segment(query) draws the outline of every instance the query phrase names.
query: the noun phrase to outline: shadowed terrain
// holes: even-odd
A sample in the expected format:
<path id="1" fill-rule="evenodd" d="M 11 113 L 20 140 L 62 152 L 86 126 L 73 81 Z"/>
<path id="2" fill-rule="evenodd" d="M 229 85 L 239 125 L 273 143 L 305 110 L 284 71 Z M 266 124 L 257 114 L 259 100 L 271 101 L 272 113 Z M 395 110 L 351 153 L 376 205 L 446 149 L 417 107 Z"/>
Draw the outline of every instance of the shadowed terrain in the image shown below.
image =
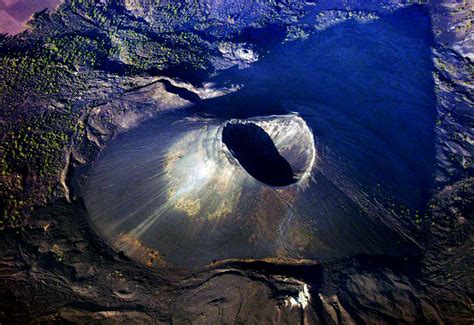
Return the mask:
<path id="1" fill-rule="evenodd" d="M 296 181 L 290 164 L 280 155 L 271 138 L 262 128 L 252 123 L 238 123 L 234 124 L 225 124 L 223 131 L 223 142 L 229 149 L 233 155 L 240 163 L 246 171 L 258 180 L 272 186 L 281 186 L 288 185 Z"/>

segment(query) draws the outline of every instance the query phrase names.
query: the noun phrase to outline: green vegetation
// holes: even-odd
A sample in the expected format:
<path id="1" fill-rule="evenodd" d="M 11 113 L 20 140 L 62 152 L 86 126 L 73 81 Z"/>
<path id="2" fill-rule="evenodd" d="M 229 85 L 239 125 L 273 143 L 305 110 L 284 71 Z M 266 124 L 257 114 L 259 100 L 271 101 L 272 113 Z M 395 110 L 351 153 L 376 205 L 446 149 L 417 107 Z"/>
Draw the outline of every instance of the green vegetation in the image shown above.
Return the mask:
<path id="1" fill-rule="evenodd" d="M 10 130 L 6 133 L 6 137 L 1 145 L 3 154 L 2 161 L 2 175 L 13 172 L 19 167 L 23 167 L 28 168 L 38 173 L 42 177 L 56 170 L 52 167 L 61 160 L 60 154 L 63 148 L 68 142 L 70 136 L 80 127 L 77 123 L 78 116 L 73 114 L 53 113 L 41 118 L 31 118 L 10 126 Z M 26 164 L 28 166 L 21 166 Z"/>
<path id="2" fill-rule="evenodd" d="M 41 97 L 58 95 L 62 94 L 59 86 L 65 82 L 72 82 L 73 79 L 69 71 L 42 49 L 33 48 L 28 50 L 9 53 L 0 57 L 0 67 L 1 71 L 0 86 L 0 99 L 3 105 L 15 106 L 20 103 L 11 101 L 11 98 L 21 98 L 26 99 L 35 96 Z"/>
<path id="3" fill-rule="evenodd" d="M 14 38 L 4 38 L 0 50 L 0 99 L 2 119 L 2 126 L 0 150 L 1 156 L 1 174 L 0 195 L 2 199 L 2 211 L 0 217 L 0 228 L 20 226 L 22 222 L 22 217 L 37 203 L 44 202 L 51 193 L 62 165 L 64 148 L 68 142 L 76 118 L 62 101 L 65 96 L 71 96 L 82 88 L 70 69 L 56 58 L 50 50 L 38 42 L 19 42 L 11 44 Z M 58 104 L 53 106 L 53 100 Z"/>
<path id="4" fill-rule="evenodd" d="M 62 38 L 52 38 L 48 39 L 46 46 L 55 57 L 55 59 L 75 68 L 88 67 L 95 67 L 105 59 L 107 55 L 105 44 L 105 41 L 101 40 L 100 41 L 79 35 L 72 35 Z"/>
<path id="5" fill-rule="evenodd" d="M 44 202 L 52 193 L 61 170 L 64 166 L 64 149 L 68 144 L 72 135 L 83 130 L 83 125 L 78 122 L 78 115 L 65 113 L 53 113 L 46 115 L 42 118 L 34 117 L 9 125 L 4 137 L 0 146 L 2 168 L 1 173 L 2 183 L 0 187 L 0 194 L 4 199 L 4 209 L 0 218 L 0 229 L 6 226 L 16 226 L 21 224 L 19 219 L 21 215 L 27 213 L 29 208 L 38 202 Z"/>
<path id="6" fill-rule="evenodd" d="M 43 12 L 36 14 L 34 21 L 30 22 L 31 32 L 20 37 L 0 36 L 0 131 L 1 177 L 0 192 L 2 211 L 0 217 L 0 228 L 22 226 L 32 206 L 48 202 L 58 184 L 58 178 L 65 165 L 65 155 L 72 145 L 80 147 L 81 153 L 92 156 L 96 149 L 93 144 L 84 140 L 84 126 L 79 121 L 79 117 L 87 113 L 84 107 L 100 105 L 107 92 L 118 94 L 124 86 L 114 82 L 115 75 L 143 75 L 168 73 L 176 68 L 212 71 L 211 61 L 217 50 L 215 44 L 248 25 L 240 19 L 239 15 L 222 4 L 223 8 L 220 18 L 211 13 L 213 9 L 196 0 L 134 2 L 71 0 L 63 4 L 60 9 L 50 14 Z M 280 10 L 274 2 L 259 1 L 248 4 L 242 3 L 238 10 L 255 10 L 255 26 L 264 21 L 278 19 Z M 89 76 L 97 77 L 98 81 L 89 82 Z M 298 2 L 294 5 L 287 4 L 288 8 L 297 8 Z M 98 89 L 108 85 L 113 89 Z"/>

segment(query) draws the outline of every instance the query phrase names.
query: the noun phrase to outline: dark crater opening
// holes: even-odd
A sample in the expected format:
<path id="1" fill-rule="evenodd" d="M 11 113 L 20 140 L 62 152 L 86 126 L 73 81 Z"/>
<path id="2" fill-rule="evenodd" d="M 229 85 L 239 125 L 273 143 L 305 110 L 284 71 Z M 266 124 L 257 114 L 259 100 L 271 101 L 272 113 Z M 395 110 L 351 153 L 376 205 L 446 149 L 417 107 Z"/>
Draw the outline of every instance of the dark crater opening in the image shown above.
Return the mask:
<path id="1" fill-rule="evenodd" d="M 227 123 L 224 127 L 222 135 L 223 142 L 245 170 L 256 179 L 271 186 L 284 186 L 289 185 L 297 181 L 295 174 L 291 166 L 285 158 L 281 156 L 270 136 L 260 127 L 253 123 Z"/>

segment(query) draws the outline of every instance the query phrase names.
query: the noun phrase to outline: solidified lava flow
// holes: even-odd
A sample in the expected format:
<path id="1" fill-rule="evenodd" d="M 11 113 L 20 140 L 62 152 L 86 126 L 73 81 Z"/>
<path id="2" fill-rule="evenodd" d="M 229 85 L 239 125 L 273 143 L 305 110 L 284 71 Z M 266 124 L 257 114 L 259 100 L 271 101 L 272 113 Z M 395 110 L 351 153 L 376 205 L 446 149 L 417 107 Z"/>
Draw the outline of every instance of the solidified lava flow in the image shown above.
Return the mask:
<path id="1" fill-rule="evenodd" d="M 434 98 L 428 27 L 419 23 L 416 28 L 399 22 L 407 17 L 402 15 L 367 23 L 350 23 L 319 33 L 304 42 L 292 42 L 277 46 L 264 58 L 247 69 L 227 71 L 210 80 L 219 85 L 230 81 L 243 85 L 239 91 L 202 102 L 197 109 L 165 113 L 114 140 L 96 162 L 82 190 L 84 199 L 92 224 L 115 249 L 120 250 L 135 260 L 153 267 L 170 266 L 189 268 L 202 267 L 218 260 L 237 259 L 285 258 L 290 259 L 328 259 L 357 254 L 388 254 L 395 256 L 417 253 L 417 245 L 397 227 L 393 217 L 393 206 L 397 203 L 415 211 L 425 204 L 431 185 L 434 156 L 433 140 Z"/>

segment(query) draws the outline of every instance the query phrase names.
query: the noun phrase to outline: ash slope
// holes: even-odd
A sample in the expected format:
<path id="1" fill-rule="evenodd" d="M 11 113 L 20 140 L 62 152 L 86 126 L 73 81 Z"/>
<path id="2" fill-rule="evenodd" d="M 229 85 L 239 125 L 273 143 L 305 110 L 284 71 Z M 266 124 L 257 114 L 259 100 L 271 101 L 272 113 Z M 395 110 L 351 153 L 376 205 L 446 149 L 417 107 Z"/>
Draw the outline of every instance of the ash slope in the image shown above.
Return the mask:
<path id="1" fill-rule="evenodd" d="M 147 123 L 113 141 L 97 161 L 83 189 L 84 199 L 92 223 L 114 248 L 139 262 L 160 268 L 164 266 L 194 268 L 228 259 L 309 259 L 318 260 L 360 254 L 404 256 L 418 254 L 416 246 L 411 240 L 386 226 L 388 216 L 375 205 L 358 206 L 352 197 L 327 178 L 325 169 L 318 164 L 330 164 L 326 157 L 317 157 L 312 132 L 302 118 L 294 115 L 272 116 L 220 122 L 212 119 L 189 118 L 181 120 L 177 114 L 167 114 Z M 258 180 L 238 161 L 224 141 L 229 123 L 259 126 L 267 133 L 272 145 L 289 167 L 300 173 L 300 179 L 284 186 L 274 186 Z M 268 171 L 272 166 L 262 166 Z"/>
<path id="2" fill-rule="evenodd" d="M 164 109 L 184 107 L 196 102 L 196 96 L 207 98 L 232 91 L 233 87 L 216 91 L 206 85 L 198 88 L 169 78 L 136 76 L 144 72 L 176 75 L 177 70 L 164 70 L 167 66 L 189 62 L 188 72 L 210 61 L 218 70 L 234 65 L 247 66 L 266 51 L 253 32 L 244 34 L 245 39 L 225 39 L 225 44 L 217 45 L 229 31 L 242 29 L 252 20 L 254 32 L 272 22 L 284 27 L 261 34 L 292 39 L 304 38 L 307 33 L 348 20 L 382 15 L 403 6 L 397 1 L 367 2 L 321 1 L 314 7 L 298 2 L 261 3 L 257 9 L 225 3 L 210 7 L 213 20 L 201 25 L 205 42 L 185 33 L 191 39 L 178 38 L 171 30 L 182 30 L 191 15 L 206 21 L 206 7 L 204 1 L 177 8 L 170 6 L 159 10 L 143 2 L 90 5 L 77 1 L 68 1 L 52 15 L 42 14 L 34 20 L 32 33 L 12 39 L 2 39 L 1 97 L 3 130 L 2 137 L 3 165 L 2 198 L 9 212 L 2 220 L 3 225 L 28 225 L 21 231 L 5 230 L 1 237 L 2 253 L 1 318 L 7 321 L 130 321 L 155 323 L 166 322 L 256 322 L 271 321 L 275 323 L 314 322 L 426 322 L 471 323 L 472 261 L 471 250 L 472 174 L 472 128 L 472 76 L 468 73 L 472 63 L 467 58 L 472 49 L 468 45 L 472 12 L 464 3 L 431 0 L 425 8 L 430 12 L 436 42 L 433 47 L 437 114 L 435 133 L 437 172 L 437 188 L 428 205 L 429 220 L 414 216 L 407 218 L 426 254 L 419 259 L 386 259 L 382 257 L 354 257 L 319 266 L 260 264 L 229 264 L 198 274 L 177 276 L 164 271 L 150 272 L 124 260 L 122 255 L 111 252 L 88 228 L 81 204 L 56 201 L 60 197 L 74 198 L 72 174 L 94 158 L 113 137 Z M 308 17 L 317 17 L 317 25 L 303 21 L 306 15 L 302 8 L 309 11 Z M 30 206 L 55 202 L 51 207 L 30 211 Z M 201 72 L 182 73 L 189 81 L 201 76 Z M 206 54 L 210 60 L 198 61 L 193 53 Z M 196 42 L 216 49 L 201 51 Z M 174 43 L 185 50 L 169 52 Z M 159 46 L 149 40 L 160 34 Z M 95 55 L 75 55 L 79 50 Z M 264 18 L 255 23 L 252 14 Z M 38 131 L 47 142 L 38 141 Z M 30 299 L 38 296 L 46 297 L 40 301 Z M 138 38 L 134 31 L 140 31 L 143 37 Z M 150 71 L 150 65 L 159 67 Z"/>
<path id="3" fill-rule="evenodd" d="M 406 235 L 411 230 L 394 210 L 404 206 L 422 216 L 434 181 L 435 154 L 434 141 L 435 99 L 430 48 L 431 42 L 429 21 L 424 11 L 410 7 L 372 21 L 346 22 L 303 40 L 269 46 L 270 53 L 246 69 L 231 69 L 210 80 L 222 87 L 228 83 L 238 83 L 241 89 L 230 94 L 202 101 L 195 109 L 202 115 L 217 118 L 217 122 L 171 123 L 177 116 L 159 116 L 156 123 L 125 135 L 111 144 L 94 168 L 84 192 L 86 206 L 97 229 L 117 249 L 143 262 L 152 260 L 177 266 L 195 267 L 230 258 L 300 258 L 323 259 L 360 254 L 394 255 L 418 254 L 416 246 Z M 255 185 L 229 163 L 223 154 L 221 136 L 224 119 L 288 113 L 292 111 L 301 112 L 301 121 L 309 126 L 318 144 L 318 156 L 306 185 L 278 189 Z M 265 122 L 265 117 L 257 117 L 255 121 Z M 295 135 L 295 140 L 303 141 L 302 135 Z"/>

